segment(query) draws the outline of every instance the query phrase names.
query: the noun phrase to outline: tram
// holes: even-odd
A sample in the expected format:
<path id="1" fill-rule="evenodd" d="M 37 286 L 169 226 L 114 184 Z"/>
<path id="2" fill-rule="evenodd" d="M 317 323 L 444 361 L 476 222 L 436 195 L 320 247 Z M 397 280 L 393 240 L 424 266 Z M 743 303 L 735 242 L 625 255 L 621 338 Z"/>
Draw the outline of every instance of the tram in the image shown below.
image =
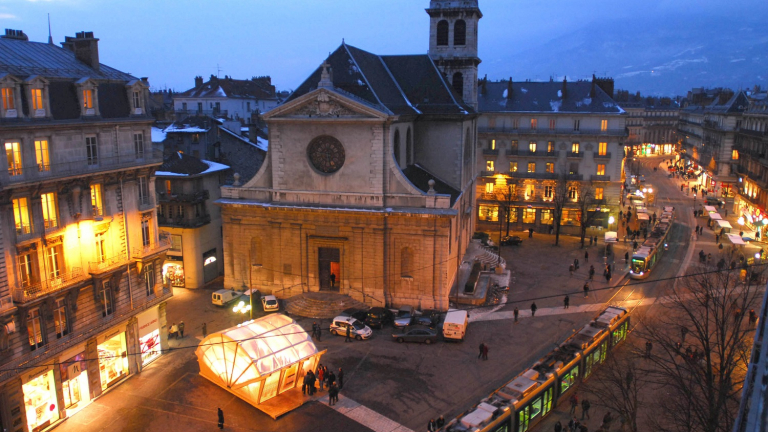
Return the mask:
<path id="1" fill-rule="evenodd" d="M 527 370 L 519 375 L 468 410 L 449 422 L 440 431 L 449 432 L 526 432 L 542 420 L 558 405 L 567 403 L 567 399 L 577 383 L 587 379 L 602 364 L 613 349 L 628 336 L 630 321 L 630 314 L 625 308 L 610 306 L 601 313 L 596 318 Z"/>
<path id="2" fill-rule="evenodd" d="M 666 240 L 672 226 L 674 218 L 674 207 L 664 207 L 662 214 L 653 227 L 647 238 L 637 250 L 633 253 L 629 275 L 631 279 L 643 279 L 647 278 L 654 267 L 662 257 L 667 248 Z"/>

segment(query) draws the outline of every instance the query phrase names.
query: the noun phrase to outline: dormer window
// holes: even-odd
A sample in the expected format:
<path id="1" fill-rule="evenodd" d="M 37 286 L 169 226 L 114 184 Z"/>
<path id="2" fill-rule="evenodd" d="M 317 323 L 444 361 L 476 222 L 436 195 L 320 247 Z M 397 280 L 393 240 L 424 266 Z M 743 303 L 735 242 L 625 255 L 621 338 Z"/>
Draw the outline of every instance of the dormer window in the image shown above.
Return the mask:
<path id="1" fill-rule="evenodd" d="M 10 75 L 6 74 L 4 77 L 0 78 L 0 117 L 5 118 L 14 118 L 19 117 L 20 100 L 19 87 L 20 80 Z"/>
<path id="2" fill-rule="evenodd" d="M 139 91 L 133 91 L 132 94 L 133 106 L 135 107 L 134 110 L 137 114 L 141 114 L 141 104 L 140 102 L 141 100 Z"/>
<path id="3" fill-rule="evenodd" d="M 81 110 L 81 116 L 95 116 L 99 115 L 98 98 L 98 90 L 97 83 L 89 78 L 82 78 L 75 83 L 79 89 L 79 94 Z"/>
<path id="4" fill-rule="evenodd" d="M 29 89 L 29 93 L 27 93 L 30 103 L 30 111 L 29 116 L 33 118 L 43 118 L 48 116 L 48 94 L 47 89 L 48 81 L 38 76 L 33 76 L 24 81 Z"/>
<path id="5" fill-rule="evenodd" d="M 83 91 L 83 107 L 86 112 L 86 115 L 94 115 L 93 96 L 93 90 L 88 89 Z"/>
<path id="6" fill-rule="evenodd" d="M 13 88 L 2 88 L 1 93 L 2 91 L 2 106 L 3 110 L 6 114 L 6 118 L 8 116 L 7 113 L 12 110 L 15 116 L 16 111 L 15 98 L 15 93 Z"/>
<path id="7" fill-rule="evenodd" d="M 144 107 L 145 91 L 149 88 L 144 80 L 133 80 L 128 82 L 126 86 L 131 107 L 130 107 L 132 115 L 144 115 Z M 186 103 L 183 103 L 183 110 L 186 110 Z"/>

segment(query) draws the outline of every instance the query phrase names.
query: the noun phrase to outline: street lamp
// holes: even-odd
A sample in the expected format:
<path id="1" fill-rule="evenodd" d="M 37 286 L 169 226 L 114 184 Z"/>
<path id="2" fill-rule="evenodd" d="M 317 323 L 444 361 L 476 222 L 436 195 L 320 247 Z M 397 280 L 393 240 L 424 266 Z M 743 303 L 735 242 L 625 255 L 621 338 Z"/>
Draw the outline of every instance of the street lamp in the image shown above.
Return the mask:
<path id="1" fill-rule="evenodd" d="M 615 220 L 614 216 L 609 216 L 608 223 L 609 221 L 609 230 L 611 229 L 611 225 L 615 222 Z"/>

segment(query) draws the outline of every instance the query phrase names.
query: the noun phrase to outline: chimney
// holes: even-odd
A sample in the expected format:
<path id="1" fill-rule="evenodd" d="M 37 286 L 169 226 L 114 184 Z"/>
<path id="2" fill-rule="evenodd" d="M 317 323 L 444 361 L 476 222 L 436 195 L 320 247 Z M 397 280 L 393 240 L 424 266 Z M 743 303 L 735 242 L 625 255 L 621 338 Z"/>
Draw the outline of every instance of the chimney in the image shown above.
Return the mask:
<path id="1" fill-rule="evenodd" d="M 565 99 L 567 96 L 567 77 L 564 77 L 562 88 L 562 99 Z"/>
<path id="2" fill-rule="evenodd" d="M 7 39 L 13 39 L 17 40 L 28 41 L 29 40 L 27 35 L 21 30 L 7 29 L 5 29 L 5 33 L 2 37 L 2 38 Z"/>
<path id="3" fill-rule="evenodd" d="M 62 45 L 65 48 L 74 52 L 76 59 L 84 63 L 98 72 L 100 66 L 98 50 L 98 43 L 99 39 L 94 38 L 93 32 L 84 32 L 77 32 L 75 38 L 67 37 Z"/>
<path id="4" fill-rule="evenodd" d="M 511 100 L 513 97 L 513 84 L 512 77 L 510 77 L 508 82 L 507 89 L 507 100 Z"/>
<path id="5" fill-rule="evenodd" d="M 202 76 L 197 76 L 194 78 L 195 86 L 196 88 L 202 86 L 203 82 L 203 80 Z"/>

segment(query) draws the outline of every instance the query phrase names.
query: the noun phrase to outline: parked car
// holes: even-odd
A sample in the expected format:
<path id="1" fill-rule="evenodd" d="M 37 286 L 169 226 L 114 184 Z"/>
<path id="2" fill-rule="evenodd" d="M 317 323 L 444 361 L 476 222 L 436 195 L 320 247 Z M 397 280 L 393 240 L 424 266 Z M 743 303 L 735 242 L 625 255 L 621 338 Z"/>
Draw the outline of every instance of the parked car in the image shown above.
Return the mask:
<path id="1" fill-rule="evenodd" d="M 367 311 L 363 309 L 353 308 L 347 308 L 338 315 L 343 316 L 351 317 L 361 322 L 365 322 L 367 315 Z"/>
<path id="2" fill-rule="evenodd" d="M 367 326 L 356 319 L 348 316 L 341 316 L 341 315 L 334 318 L 330 326 L 330 333 L 339 336 L 346 336 L 347 328 L 350 328 L 350 335 L 357 340 L 369 339 L 372 335 L 372 330 Z"/>
<path id="3" fill-rule="evenodd" d="M 437 341 L 437 332 L 433 329 L 421 327 L 409 327 L 400 332 L 392 334 L 393 340 L 400 343 L 407 342 L 416 342 L 430 344 Z"/>
<path id="4" fill-rule="evenodd" d="M 373 328 L 383 328 L 383 326 L 392 323 L 394 318 L 394 314 L 388 309 L 381 307 L 374 307 L 367 311 L 367 315 L 364 321 L 367 325 Z"/>
<path id="5" fill-rule="evenodd" d="M 411 321 L 411 325 L 419 325 L 426 326 L 432 328 L 436 327 L 439 322 L 440 318 L 440 312 L 433 310 L 424 310 L 421 315 L 414 315 Z"/>
<path id="6" fill-rule="evenodd" d="M 270 312 L 279 310 L 279 304 L 277 298 L 273 295 L 266 295 L 261 298 L 264 312 Z"/>
<path id="7" fill-rule="evenodd" d="M 404 328 L 411 324 L 412 317 L 414 316 L 414 308 L 411 306 L 403 306 L 398 310 L 397 314 L 394 319 L 393 323 L 394 327 L 399 328 Z"/>
<path id="8" fill-rule="evenodd" d="M 503 246 L 512 245 L 520 245 L 523 241 L 521 237 L 516 235 L 514 236 L 504 236 L 501 241 L 501 245 Z"/>
<path id="9" fill-rule="evenodd" d="M 716 206 L 720 206 L 721 207 L 725 205 L 725 203 L 723 200 L 716 197 L 707 197 L 706 200 L 706 205 Z"/>

